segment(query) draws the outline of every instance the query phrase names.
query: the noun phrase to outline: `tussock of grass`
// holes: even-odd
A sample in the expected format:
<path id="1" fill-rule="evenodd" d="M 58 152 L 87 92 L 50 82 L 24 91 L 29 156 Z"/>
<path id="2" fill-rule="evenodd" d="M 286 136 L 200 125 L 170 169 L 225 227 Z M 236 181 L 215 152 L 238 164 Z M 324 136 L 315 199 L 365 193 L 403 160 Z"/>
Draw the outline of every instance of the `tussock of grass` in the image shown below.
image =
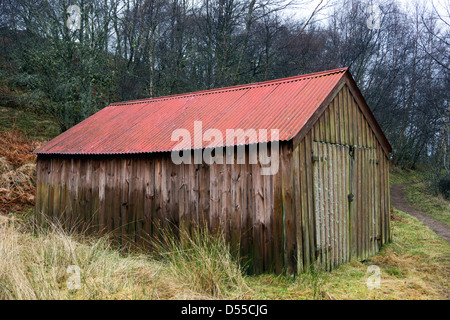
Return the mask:
<path id="1" fill-rule="evenodd" d="M 249 289 L 243 276 L 243 272 L 237 260 L 232 256 L 229 246 L 222 235 L 211 235 L 206 228 L 202 233 L 196 229 L 190 235 L 185 232 L 181 232 L 182 242 L 175 238 L 171 232 L 165 232 L 156 247 L 156 252 L 162 252 L 161 256 L 167 270 L 171 275 L 177 279 L 185 286 L 184 289 L 203 293 L 215 298 L 239 298 Z"/>
<path id="2" fill-rule="evenodd" d="M 137 256 L 124 257 L 111 248 L 106 238 L 95 239 L 82 239 L 58 229 L 48 232 L 40 229 L 36 236 L 28 230 L 26 226 L 17 221 L 12 222 L 3 220 L 1 225 L 0 240 L 0 299 L 111 299 L 132 298 L 133 296 L 150 297 L 152 293 L 153 282 L 159 269 L 158 263 L 149 261 L 145 257 Z M 71 274 L 67 272 L 67 268 L 72 265 L 77 265 L 81 271 L 81 288 L 77 290 L 70 290 L 66 283 Z"/>
<path id="3" fill-rule="evenodd" d="M 207 239 L 194 239 L 190 242 L 192 246 L 191 250 L 163 252 L 164 258 L 160 261 L 143 254 L 121 252 L 112 247 L 108 238 L 88 238 L 68 233 L 55 226 L 47 230 L 40 230 L 31 233 L 28 224 L 0 216 L 0 299 L 182 299 L 186 298 L 195 299 L 236 298 L 235 292 L 243 291 L 239 286 L 246 287 L 238 266 L 234 264 L 230 256 L 222 254 L 225 247 L 223 242 L 199 242 Z M 72 274 L 67 272 L 67 268 L 73 265 L 79 266 L 81 273 L 81 287 L 75 291 L 68 288 L 67 283 Z M 210 250 L 201 247 L 205 245 L 211 246 Z M 176 248 L 175 244 L 165 248 Z"/>

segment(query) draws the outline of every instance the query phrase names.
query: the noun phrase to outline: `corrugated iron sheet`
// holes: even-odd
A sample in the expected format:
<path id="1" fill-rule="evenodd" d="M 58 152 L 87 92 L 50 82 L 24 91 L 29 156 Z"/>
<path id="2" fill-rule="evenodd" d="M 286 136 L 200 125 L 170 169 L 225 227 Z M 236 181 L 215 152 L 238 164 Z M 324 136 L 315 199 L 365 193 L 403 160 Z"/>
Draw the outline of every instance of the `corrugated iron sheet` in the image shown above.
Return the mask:
<path id="1" fill-rule="evenodd" d="M 267 129 L 269 133 L 268 141 L 274 141 L 270 135 L 270 129 L 279 129 L 279 141 L 290 140 L 298 133 L 334 88 L 347 70 L 347 68 L 265 82 L 166 97 L 112 104 L 53 139 L 35 153 L 42 154 L 122 154 L 164 152 L 171 151 L 180 142 L 171 140 L 173 130 L 182 128 L 190 130 L 192 138 L 192 149 L 199 145 L 194 139 L 194 121 L 202 121 L 202 133 L 211 128 L 220 130 L 224 136 L 224 141 L 211 144 L 204 142 L 201 147 L 214 147 L 226 144 L 225 136 L 227 129 L 252 129 L 256 130 Z M 232 144 L 263 142 L 258 137 L 247 139 L 240 137 Z"/>

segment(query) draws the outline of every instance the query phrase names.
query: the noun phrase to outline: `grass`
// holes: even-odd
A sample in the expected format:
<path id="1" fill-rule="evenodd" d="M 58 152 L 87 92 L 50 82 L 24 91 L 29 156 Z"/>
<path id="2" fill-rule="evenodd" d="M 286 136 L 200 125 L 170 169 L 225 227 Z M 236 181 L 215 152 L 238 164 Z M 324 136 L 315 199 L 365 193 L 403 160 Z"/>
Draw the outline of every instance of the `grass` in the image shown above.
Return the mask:
<path id="1" fill-rule="evenodd" d="M 428 177 L 429 173 L 424 170 L 415 170 L 403 169 L 396 167 L 390 167 L 389 181 L 390 185 L 403 184 L 419 183 L 425 181 Z"/>
<path id="2" fill-rule="evenodd" d="M 395 211 L 394 221 L 392 221 L 393 242 L 382 248 L 379 254 L 363 262 L 353 261 L 338 268 L 329 273 L 323 273 L 304 274 L 292 280 L 282 276 L 265 275 L 257 277 L 251 277 L 247 279 L 251 288 L 255 291 L 252 298 L 271 299 L 427 299 L 449 299 L 450 279 L 450 245 L 435 234 L 417 219 L 399 211 Z M 368 289 L 367 281 L 371 273 L 367 273 L 369 265 L 375 265 L 379 267 L 381 272 L 381 289 Z"/>
<path id="3" fill-rule="evenodd" d="M 194 231 L 192 237 L 185 232 L 181 233 L 182 242 L 175 238 L 170 230 L 163 233 L 162 240 L 158 241 L 154 249 L 162 257 L 169 274 L 183 284 L 186 285 L 185 289 L 205 294 L 208 296 L 218 298 L 237 298 L 241 297 L 250 290 L 246 283 L 243 275 L 243 271 L 238 260 L 231 254 L 230 247 L 226 242 L 222 235 L 211 235 L 207 229 L 202 232 Z"/>
<path id="4" fill-rule="evenodd" d="M 87 240 L 58 229 L 48 233 L 41 229 L 36 236 L 23 224 L 19 221 L 7 221 L 3 220 L 1 225 L 0 242 L 0 299 L 115 299 L 139 297 L 140 298 L 151 297 L 151 292 L 147 292 L 148 288 L 153 288 L 155 276 L 159 269 L 157 262 L 150 262 L 145 256 L 123 256 L 117 251 L 113 250 L 105 238 Z M 81 272 L 81 290 L 72 290 L 65 284 L 71 275 L 67 270 L 70 265 L 79 265 Z"/>
<path id="5" fill-rule="evenodd" d="M 405 191 L 407 200 L 411 205 L 416 207 L 426 214 L 440 221 L 445 223 L 450 226 L 450 202 L 446 200 L 440 195 L 436 195 L 430 191 L 427 187 L 425 183 L 419 183 L 417 184 L 405 186 Z"/>
<path id="6" fill-rule="evenodd" d="M 443 196 L 432 192 L 428 186 L 426 181 L 429 181 L 429 173 L 425 171 L 402 170 L 394 167 L 390 171 L 390 182 L 391 186 L 397 184 L 405 184 L 404 189 L 406 195 L 406 199 L 410 205 L 419 209 L 424 213 L 450 226 L 450 201 L 446 200 Z"/>
<path id="7" fill-rule="evenodd" d="M 13 108 L 0 106 L 0 130 L 9 130 L 18 129 L 28 138 L 43 141 L 52 139 L 60 133 L 60 130 L 57 124 L 48 116 L 39 115 L 26 109 Z"/>
<path id="8" fill-rule="evenodd" d="M 450 245 L 436 235 L 418 220 L 400 211 L 395 211 L 392 223 L 393 242 L 383 247 L 379 254 L 363 262 L 353 261 L 342 266 L 329 273 L 318 271 L 303 274 L 294 278 L 271 275 L 249 276 L 245 275 L 238 262 L 229 252 L 229 248 L 222 238 L 204 234 L 198 234 L 191 238 L 184 237 L 183 246 L 166 237 L 156 245 L 160 253 L 158 256 L 120 250 L 112 246 L 108 238 L 91 238 L 68 233 L 56 227 L 49 231 L 41 230 L 33 233 L 24 220 L 0 217 L 0 299 L 449 299 L 450 277 Z M 381 288 L 372 290 L 367 287 L 368 269 L 372 265 L 379 266 L 381 273 Z M 80 266 L 81 288 L 72 290 L 66 285 L 73 275 L 66 269 L 72 265 Z"/>
<path id="9" fill-rule="evenodd" d="M 229 248 L 224 241 L 206 234 L 196 235 L 184 244 L 183 248 L 176 246 L 174 241 L 166 238 L 170 243 L 158 244 L 160 255 L 156 256 L 134 252 L 129 252 L 115 248 L 107 237 L 95 238 L 68 233 L 55 225 L 47 230 L 41 228 L 32 233 L 30 223 L 23 219 L 14 219 L 0 216 L 0 299 L 178 299 L 198 299 L 239 298 L 249 290 L 239 265 L 229 254 Z M 76 283 L 76 268 L 79 268 L 79 289 L 69 285 Z"/>
<path id="10" fill-rule="evenodd" d="M 429 172 L 425 171 L 402 170 L 401 168 L 392 167 L 390 171 L 390 185 L 405 184 L 404 189 L 406 195 L 406 199 L 410 205 L 419 209 L 424 213 L 450 226 L 450 201 L 447 200 L 442 196 L 431 191 L 426 181 L 429 181 Z"/>

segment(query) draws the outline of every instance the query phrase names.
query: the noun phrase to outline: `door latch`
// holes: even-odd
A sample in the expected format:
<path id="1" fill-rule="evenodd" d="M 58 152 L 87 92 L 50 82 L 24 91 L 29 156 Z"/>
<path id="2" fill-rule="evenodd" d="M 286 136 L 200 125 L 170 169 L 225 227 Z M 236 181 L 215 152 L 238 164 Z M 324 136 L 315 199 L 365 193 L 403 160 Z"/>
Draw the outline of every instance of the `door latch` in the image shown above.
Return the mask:
<path id="1" fill-rule="evenodd" d="M 354 200 L 354 194 L 352 193 L 351 192 L 348 196 L 348 200 L 349 202 L 353 202 Z"/>

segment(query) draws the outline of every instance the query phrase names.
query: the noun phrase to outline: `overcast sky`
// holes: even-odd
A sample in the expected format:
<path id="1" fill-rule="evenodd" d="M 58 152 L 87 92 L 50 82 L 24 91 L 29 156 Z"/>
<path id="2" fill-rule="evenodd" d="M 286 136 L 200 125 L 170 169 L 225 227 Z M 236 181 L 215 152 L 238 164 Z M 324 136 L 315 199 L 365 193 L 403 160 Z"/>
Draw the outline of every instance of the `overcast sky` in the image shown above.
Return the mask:
<path id="1" fill-rule="evenodd" d="M 433 3 L 441 16 L 448 22 L 450 18 L 446 9 L 450 7 L 450 0 L 412 0 L 394 0 L 403 8 L 412 10 L 416 2 L 431 9 Z M 295 0 L 298 5 L 286 11 L 288 15 L 292 15 L 297 18 L 305 18 L 310 16 L 313 11 L 320 2 L 320 0 Z M 330 12 L 330 8 L 321 12 L 325 13 Z M 326 4 L 327 0 L 322 1 Z M 327 1 L 331 3 L 331 0 Z M 374 1 L 375 4 L 378 1 Z"/>

